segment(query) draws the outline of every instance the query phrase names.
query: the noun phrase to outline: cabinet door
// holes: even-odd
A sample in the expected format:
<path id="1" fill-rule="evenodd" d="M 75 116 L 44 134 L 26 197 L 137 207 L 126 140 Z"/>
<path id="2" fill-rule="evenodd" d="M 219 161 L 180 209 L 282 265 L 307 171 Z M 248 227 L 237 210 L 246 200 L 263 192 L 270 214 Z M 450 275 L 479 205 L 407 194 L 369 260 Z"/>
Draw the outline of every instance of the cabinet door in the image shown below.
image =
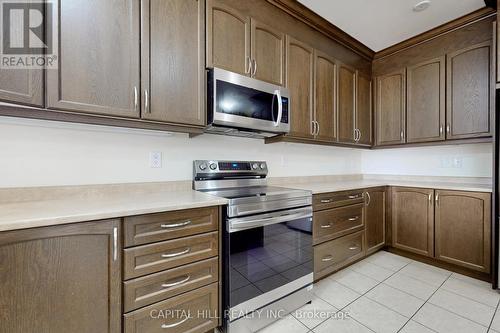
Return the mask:
<path id="1" fill-rule="evenodd" d="M 447 55 L 447 128 L 446 139 L 459 139 L 489 136 L 492 134 L 491 114 L 492 97 L 491 80 L 491 43 L 490 41 L 466 48 Z"/>
<path id="2" fill-rule="evenodd" d="M 372 189 L 368 189 L 365 193 L 365 200 L 364 215 L 366 228 L 365 231 L 365 240 L 366 244 L 365 248 L 368 253 L 374 252 L 381 248 L 385 245 L 385 231 L 386 197 L 386 188 L 374 188 Z"/>
<path id="3" fill-rule="evenodd" d="M 290 136 L 306 138 L 311 138 L 313 131 L 312 125 L 313 115 L 313 75 L 314 77 L 313 66 L 314 60 L 312 48 L 304 43 L 287 36 L 286 67 L 287 68 L 286 85 L 291 96 L 290 106 L 291 118 L 290 120 L 291 124 Z"/>
<path id="4" fill-rule="evenodd" d="M 27 104 L 25 105 L 44 107 L 43 92 L 44 83 L 43 80 L 43 69 L 6 69 L 0 68 L 0 100 L 5 102 Z"/>
<path id="5" fill-rule="evenodd" d="M 393 247 L 423 255 L 432 257 L 434 253 L 434 214 L 433 189 L 394 187 L 392 190 L 392 237 Z"/>
<path id="6" fill-rule="evenodd" d="M 103 332 L 121 332 L 121 257 L 120 253 L 119 220 L 109 220 L 50 227 L 29 229 L 0 233 L 0 280 L 2 284 L 0 291 L 1 324 L 0 332 L 7 333 L 70 332 L 74 333 Z"/>
<path id="7" fill-rule="evenodd" d="M 491 247 L 490 243 L 491 231 L 491 194 L 487 193 L 483 193 L 452 191 L 442 191 L 436 191 L 435 247 L 435 258 L 486 273 L 490 273 L 490 255 Z"/>
<path id="8" fill-rule="evenodd" d="M 314 105 L 315 109 L 315 118 L 318 127 L 317 132 L 317 137 L 319 140 L 330 141 L 336 140 L 337 133 L 336 128 L 336 81 L 337 65 L 334 59 L 327 55 L 315 49 L 315 83 L 314 87 L 315 95 L 315 101 Z"/>
<path id="9" fill-rule="evenodd" d="M 140 68 L 139 61 L 140 56 L 139 43 L 139 0 L 104 1 L 100 0 L 80 0 L 68 1 L 58 0 L 59 20 L 57 27 L 59 37 L 58 44 L 58 69 L 47 69 L 47 107 L 51 108 L 107 115 L 130 117 L 139 117 L 138 98 Z"/>
<path id="10" fill-rule="evenodd" d="M 416 142 L 439 141 L 445 139 L 444 126 L 445 128 L 445 57 L 442 56 L 407 68 L 407 142 Z"/>
<path id="11" fill-rule="evenodd" d="M 285 82 L 285 34 L 253 18 L 251 20 L 251 58 L 253 62 L 252 76 L 260 80 L 266 81 L 274 84 L 284 86 Z"/>
<path id="12" fill-rule="evenodd" d="M 356 88 L 356 71 L 352 68 L 342 64 L 339 65 L 338 84 L 338 141 L 344 143 L 353 143 L 355 140 L 355 110 Z"/>
<path id="13" fill-rule="evenodd" d="M 376 145 L 390 145 L 405 143 L 405 135 L 404 131 L 405 123 L 405 83 L 406 77 L 404 68 L 393 73 L 377 77 L 376 82 Z"/>
<path id="14" fill-rule="evenodd" d="M 207 52 L 207 67 L 217 67 L 245 75 L 249 74 L 250 60 L 250 18 L 238 12 L 237 10 L 223 4 L 216 0 L 207 0 L 207 26 L 206 28 Z"/>
<path id="15" fill-rule="evenodd" d="M 141 61 L 142 68 L 141 85 L 143 89 L 142 118 L 154 120 L 193 125 L 203 125 L 205 121 L 205 109 L 204 105 L 205 95 L 204 30 L 204 1 L 166 0 L 142 0 L 142 16 Z"/>
<path id="16" fill-rule="evenodd" d="M 357 72 L 356 107 L 356 128 L 358 131 L 358 138 L 357 143 L 364 145 L 371 146 L 373 142 L 372 139 L 372 89 L 371 78 L 364 74 Z"/>

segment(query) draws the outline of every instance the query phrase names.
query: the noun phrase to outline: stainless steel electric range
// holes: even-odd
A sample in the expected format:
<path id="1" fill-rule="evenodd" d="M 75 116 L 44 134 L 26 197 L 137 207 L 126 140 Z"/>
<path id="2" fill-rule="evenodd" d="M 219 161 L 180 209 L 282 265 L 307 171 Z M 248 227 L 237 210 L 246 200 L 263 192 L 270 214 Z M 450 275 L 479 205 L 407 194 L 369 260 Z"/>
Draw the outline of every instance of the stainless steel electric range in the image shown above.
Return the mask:
<path id="1" fill-rule="evenodd" d="M 308 191 L 268 186 L 266 178 L 268 171 L 266 162 L 258 161 L 219 161 L 199 160 L 194 162 L 194 174 L 193 189 L 229 199 L 223 218 L 223 258 L 222 262 L 223 286 L 224 331 L 232 333 L 241 333 L 254 332 L 297 309 L 310 301 L 313 278 L 312 217 L 312 194 Z"/>

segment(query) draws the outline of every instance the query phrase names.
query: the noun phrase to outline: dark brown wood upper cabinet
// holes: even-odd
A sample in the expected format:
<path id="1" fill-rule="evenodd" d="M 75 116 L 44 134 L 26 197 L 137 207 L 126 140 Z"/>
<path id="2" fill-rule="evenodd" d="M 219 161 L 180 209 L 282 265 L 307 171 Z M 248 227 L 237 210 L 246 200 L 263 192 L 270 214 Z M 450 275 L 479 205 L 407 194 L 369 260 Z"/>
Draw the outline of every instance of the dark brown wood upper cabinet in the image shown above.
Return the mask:
<path id="1" fill-rule="evenodd" d="M 411 143 L 416 142 L 439 141 L 445 139 L 445 55 L 437 58 L 414 65 L 407 68 L 407 142 Z"/>
<path id="2" fill-rule="evenodd" d="M 447 118 L 446 139 L 461 139 L 488 136 L 492 135 L 491 111 L 493 94 L 492 89 L 491 68 L 491 41 L 489 41 L 462 49 L 447 55 Z"/>
<path id="3" fill-rule="evenodd" d="M 388 145 L 401 144 L 405 142 L 405 109 L 406 91 L 405 87 L 406 83 L 406 73 L 404 68 L 389 74 L 378 76 L 376 80 L 376 145 Z"/>
<path id="4" fill-rule="evenodd" d="M 290 136 L 306 138 L 313 138 L 313 93 L 314 61 L 314 51 L 312 47 L 287 35 L 286 64 L 287 71 L 286 80 L 286 86 L 289 90 L 290 95 L 292 96 L 290 104 L 291 113 L 290 118 L 291 125 Z"/>
<path id="5" fill-rule="evenodd" d="M 338 141 L 342 143 L 354 143 L 356 138 L 355 135 L 355 120 L 356 86 L 356 70 L 346 65 L 342 64 L 339 65 L 338 82 Z"/>
<path id="6" fill-rule="evenodd" d="M 433 197 L 434 189 L 394 187 L 392 189 L 392 246 L 401 249 L 423 255 L 432 257 L 434 254 L 434 204 Z"/>
<path id="7" fill-rule="evenodd" d="M 372 125 L 372 89 L 371 78 L 367 75 L 363 74 L 358 71 L 357 76 L 356 103 L 356 117 L 357 143 L 360 144 L 370 146 L 373 144 Z"/>
<path id="8" fill-rule="evenodd" d="M 107 332 L 112 333 L 121 332 L 121 287 L 120 220 L 109 220 L 49 227 L 27 229 L 0 233 L 0 260 L 2 264 L 0 271 L 0 280 L 2 284 L 0 291 L 0 306 L 2 310 L 0 332 L 11 333 L 48 332 Z"/>
<path id="9" fill-rule="evenodd" d="M 242 14 L 235 9 L 225 5 L 216 0 L 207 0 L 207 15 L 206 36 L 207 44 L 206 51 L 207 67 L 217 67 L 244 75 L 249 75 L 251 67 L 250 54 L 250 17 Z"/>
<path id="10" fill-rule="evenodd" d="M 385 231 L 386 209 L 386 188 L 382 187 L 383 188 L 374 188 L 366 190 L 365 195 L 365 200 L 364 215 L 366 228 L 365 231 L 365 249 L 367 254 L 374 252 L 381 248 L 385 245 Z"/>
<path id="11" fill-rule="evenodd" d="M 57 27 L 59 36 L 58 47 L 58 68 L 47 70 L 46 96 L 48 108 L 60 109 L 88 113 L 138 118 L 139 114 L 140 65 L 139 24 L 139 0 L 106 1 L 96 0 L 80 0 L 68 1 L 58 0 L 59 19 Z"/>
<path id="12" fill-rule="evenodd" d="M 269 82 L 278 85 L 285 85 L 285 34 L 251 17 L 251 47 L 252 71 L 251 76 L 257 79 Z"/>
<path id="13" fill-rule="evenodd" d="M 436 193 L 435 205 L 436 209 L 435 218 L 435 257 L 441 260 L 482 272 L 489 273 L 491 260 L 490 255 L 491 247 L 490 243 L 491 233 L 491 193 L 484 193 L 453 191 L 446 191 L 438 190 Z"/>
<path id="14" fill-rule="evenodd" d="M 0 69 L 0 100 L 7 102 L 14 102 L 32 106 L 44 107 L 44 98 L 43 93 L 44 89 L 43 74 L 43 70 L 39 69 Z"/>
<path id="15" fill-rule="evenodd" d="M 204 22 L 205 14 L 204 1 L 166 0 L 142 0 L 141 74 L 142 101 L 141 105 L 141 117 L 145 119 L 192 125 L 205 125 L 205 77 Z"/>
<path id="16" fill-rule="evenodd" d="M 337 72 L 337 65 L 335 59 L 320 51 L 315 50 L 315 82 L 314 89 L 315 101 L 314 106 L 315 110 L 314 114 L 314 118 L 317 123 L 317 139 L 327 141 L 335 141 L 337 136 L 336 115 L 336 99 L 337 95 L 336 90 L 337 80 L 336 76 Z"/>

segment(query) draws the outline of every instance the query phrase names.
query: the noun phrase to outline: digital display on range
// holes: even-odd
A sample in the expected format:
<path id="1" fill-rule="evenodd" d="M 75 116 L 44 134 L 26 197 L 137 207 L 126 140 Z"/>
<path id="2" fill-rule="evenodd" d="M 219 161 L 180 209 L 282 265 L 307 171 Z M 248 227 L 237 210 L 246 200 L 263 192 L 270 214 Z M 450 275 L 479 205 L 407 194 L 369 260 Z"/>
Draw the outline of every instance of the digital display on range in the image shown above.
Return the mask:
<path id="1" fill-rule="evenodd" d="M 250 163 L 232 162 L 219 162 L 219 170 L 223 171 L 240 170 L 247 170 L 247 171 L 251 170 L 251 166 Z"/>

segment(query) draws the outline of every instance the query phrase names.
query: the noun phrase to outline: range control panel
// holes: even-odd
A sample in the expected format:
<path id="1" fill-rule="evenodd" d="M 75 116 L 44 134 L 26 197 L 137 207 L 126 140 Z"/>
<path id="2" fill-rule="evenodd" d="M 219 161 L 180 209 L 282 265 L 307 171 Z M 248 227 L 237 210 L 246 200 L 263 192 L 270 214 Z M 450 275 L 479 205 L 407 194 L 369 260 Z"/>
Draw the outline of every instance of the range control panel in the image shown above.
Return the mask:
<path id="1" fill-rule="evenodd" d="M 268 171 L 266 161 L 228 161 L 206 160 L 197 160 L 193 162 L 194 171 L 194 178 L 203 178 L 208 177 L 212 178 L 218 175 L 228 177 L 232 175 L 235 176 L 253 176 L 262 178 L 266 176 Z"/>

